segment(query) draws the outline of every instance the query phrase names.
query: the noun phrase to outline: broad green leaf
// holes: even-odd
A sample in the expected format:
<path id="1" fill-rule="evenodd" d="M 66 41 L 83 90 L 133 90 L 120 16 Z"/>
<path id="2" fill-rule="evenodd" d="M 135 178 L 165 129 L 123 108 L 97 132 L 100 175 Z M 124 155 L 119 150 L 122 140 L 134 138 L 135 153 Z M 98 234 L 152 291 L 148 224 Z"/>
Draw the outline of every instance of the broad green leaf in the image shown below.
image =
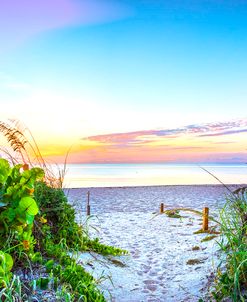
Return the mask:
<path id="1" fill-rule="evenodd" d="M 10 172 L 10 166 L 7 160 L 1 158 L 0 161 L 0 183 L 3 184 L 4 184 Z"/>
<path id="2" fill-rule="evenodd" d="M 20 184 L 22 184 L 22 185 L 27 183 L 27 178 L 26 178 L 22 176 L 20 180 Z"/>
<path id="3" fill-rule="evenodd" d="M 12 170 L 11 175 L 13 179 L 15 179 L 21 176 L 19 175 L 21 174 L 20 171 L 20 168 L 23 166 L 20 164 L 16 165 L 12 168 Z"/>
<path id="4" fill-rule="evenodd" d="M 16 226 L 15 229 L 18 233 L 18 235 L 22 235 L 23 231 L 23 226 Z"/>
<path id="5" fill-rule="evenodd" d="M 33 198 L 29 197 L 24 197 L 22 198 L 21 199 L 18 208 L 21 211 L 19 212 L 24 212 L 30 215 L 35 215 L 37 214 L 39 210 L 35 200 Z"/>
<path id="6" fill-rule="evenodd" d="M 5 271 L 10 271 L 12 269 L 13 265 L 13 260 L 10 254 L 6 253 L 5 253 L 2 251 L 0 251 L 0 262 L 1 268 Z"/>
<path id="7" fill-rule="evenodd" d="M 26 213 L 26 220 L 27 224 L 32 224 L 34 220 L 35 215 L 34 217 L 34 215 L 29 215 L 31 214 Z"/>
<path id="8" fill-rule="evenodd" d="M 16 218 L 20 223 L 24 225 L 26 222 L 26 221 L 23 217 L 17 216 Z"/>
<path id="9" fill-rule="evenodd" d="M 40 168 L 36 167 L 34 168 L 31 169 L 31 170 L 33 177 L 34 175 L 35 180 L 40 180 L 44 177 L 45 173 L 44 175 L 44 170 Z"/>
<path id="10" fill-rule="evenodd" d="M 23 190 L 26 192 L 27 192 L 31 193 L 28 191 L 33 190 L 33 186 L 34 188 L 33 184 L 29 183 L 28 183 L 23 186 Z"/>
<path id="11" fill-rule="evenodd" d="M 2 212 L 2 215 L 7 218 L 8 221 L 11 222 L 15 219 L 16 215 L 16 211 L 12 208 L 7 208 L 6 210 Z"/>
<path id="12" fill-rule="evenodd" d="M 12 195 L 15 191 L 15 190 L 13 186 L 9 186 L 7 189 L 7 193 L 8 195 Z"/>
<path id="13" fill-rule="evenodd" d="M 10 271 L 12 269 L 13 265 L 13 260 L 10 254 L 6 253 L 5 254 L 6 268 L 7 271 Z"/>
<path id="14" fill-rule="evenodd" d="M 22 236 L 23 234 L 23 240 L 28 240 L 28 242 L 31 238 L 32 232 L 29 231 L 25 232 L 27 231 L 23 232 Z"/>
<path id="15" fill-rule="evenodd" d="M 15 191 L 19 190 L 22 186 L 20 183 L 16 183 L 18 184 L 14 185 L 14 189 Z"/>
<path id="16" fill-rule="evenodd" d="M 22 178 L 29 179 L 31 176 L 31 170 L 27 170 L 22 173 Z"/>

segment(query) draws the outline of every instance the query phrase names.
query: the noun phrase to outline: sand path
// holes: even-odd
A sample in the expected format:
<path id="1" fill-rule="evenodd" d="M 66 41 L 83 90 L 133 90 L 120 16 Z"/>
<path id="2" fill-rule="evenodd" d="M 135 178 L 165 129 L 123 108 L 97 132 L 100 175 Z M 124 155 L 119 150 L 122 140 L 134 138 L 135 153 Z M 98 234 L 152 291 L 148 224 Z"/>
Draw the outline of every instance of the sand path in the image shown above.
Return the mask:
<path id="1" fill-rule="evenodd" d="M 96 278 L 107 277 L 104 281 L 100 283 L 100 287 L 105 293 L 108 300 L 120 302 L 163 301 L 173 302 L 184 301 L 197 301 L 206 294 L 209 275 L 215 270 L 218 260 L 217 253 L 218 247 L 214 240 L 206 242 L 200 241 L 208 235 L 202 234 L 197 235 L 193 233 L 201 228 L 201 218 L 192 214 L 184 213 L 182 219 L 169 218 L 165 215 L 156 216 L 150 211 L 158 201 L 148 202 L 150 209 L 142 208 L 144 201 L 138 203 L 135 199 L 133 207 L 133 195 L 124 193 L 128 196 L 120 206 L 110 198 L 120 199 L 116 189 L 107 193 L 108 199 L 104 203 L 105 213 L 99 211 L 99 206 L 103 202 L 99 197 L 104 198 L 97 190 L 90 194 L 100 195 L 91 203 L 92 209 L 97 209 L 97 213 L 90 218 L 90 225 L 95 228 L 89 228 L 91 235 L 100 237 L 102 242 L 128 250 L 131 255 L 114 258 L 121 262 L 112 261 L 113 257 L 107 258 L 86 253 L 81 255 L 80 260 L 87 270 L 93 273 Z M 223 191 L 218 192 L 215 188 L 210 187 L 211 195 L 206 202 L 214 209 L 220 205 L 212 204 L 213 200 L 212 195 L 216 194 L 220 204 Z M 69 195 L 74 201 L 76 196 L 85 192 L 84 190 L 72 190 Z M 85 218 L 85 213 L 80 211 L 81 204 L 78 200 L 77 204 L 78 214 L 78 220 Z M 188 206 L 188 202 L 181 200 L 179 204 L 173 202 L 174 206 Z M 193 195 L 199 202 L 201 197 L 196 191 Z M 189 259 L 199 262 L 193 265 L 188 264 Z M 200 188 L 201 195 L 207 195 L 204 188 Z M 184 195 L 188 200 L 188 195 L 184 191 Z M 138 188 L 134 195 L 139 194 Z M 194 250 L 196 246 L 199 250 Z"/>

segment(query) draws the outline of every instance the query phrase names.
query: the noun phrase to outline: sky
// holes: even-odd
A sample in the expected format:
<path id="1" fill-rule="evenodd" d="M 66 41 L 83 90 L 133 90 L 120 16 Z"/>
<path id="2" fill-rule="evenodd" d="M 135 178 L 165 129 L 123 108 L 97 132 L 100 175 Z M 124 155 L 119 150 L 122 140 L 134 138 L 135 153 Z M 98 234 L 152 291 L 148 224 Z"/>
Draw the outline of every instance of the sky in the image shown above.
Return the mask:
<path id="1" fill-rule="evenodd" d="M 53 162 L 63 162 L 66 152 L 70 148 L 69 162 L 77 163 L 166 162 L 212 162 L 237 163 L 246 162 L 247 108 L 247 1 L 155 0 L 44 0 L 40 1 L 24 0 L 0 0 L 0 120 L 16 119 L 31 130 L 44 157 Z M 1 145 L 7 142 L 1 137 Z"/>

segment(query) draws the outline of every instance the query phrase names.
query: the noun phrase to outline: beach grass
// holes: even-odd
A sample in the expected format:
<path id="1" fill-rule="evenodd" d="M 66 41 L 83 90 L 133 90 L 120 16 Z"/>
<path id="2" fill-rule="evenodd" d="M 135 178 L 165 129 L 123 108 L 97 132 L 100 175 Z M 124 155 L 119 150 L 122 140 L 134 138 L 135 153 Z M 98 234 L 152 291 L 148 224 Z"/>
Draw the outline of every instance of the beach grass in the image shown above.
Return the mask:
<path id="1" fill-rule="evenodd" d="M 247 300 L 247 291 L 246 293 L 247 285 L 247 201 L 246 190 L 238 191 L 228 196 L 225 205 L 220 214 L 220 218 L 221 240 L 218 242 L 222 252 L 222 264 L 218 271 L 215 287 L 213 294 L 216 301 L 221 301 L 225 298 L 229 298 L 235 302 Z"/>

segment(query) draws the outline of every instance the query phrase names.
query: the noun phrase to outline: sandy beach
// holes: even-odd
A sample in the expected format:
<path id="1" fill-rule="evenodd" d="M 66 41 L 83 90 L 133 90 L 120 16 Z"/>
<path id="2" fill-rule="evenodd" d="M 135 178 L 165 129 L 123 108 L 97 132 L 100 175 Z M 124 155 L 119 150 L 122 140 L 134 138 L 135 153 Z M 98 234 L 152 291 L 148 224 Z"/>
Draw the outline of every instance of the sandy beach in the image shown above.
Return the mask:
<path id="1" fill-rule="evenodd" d="M 223 206 L 227 192 L 222 186 L 213 185 L 197 186 L 167 186 L 144 187 L 106 188 L 92 188 L 70 189 L 67 193 L 70 201 L 75 205 L 79 222 L 85 223 L 86 193 L 90 190 L 91 217 L 88 221 L 88 230 L 91 235 L 99 237 L 101 242 L 128 250 L 130 254 L 126 256 L 105 258 L 94 254 L 85 253 L 81 255 L 79 260 L 86 269 L 99 279 L 99 286 L 104 292 L 108 300 L 120 302 L 161 301 L 175 302 L 182 301 L 197 301 L 201 298 L 207 299 L 208 284 L 210 277 L 215 270 L 219 261 L 217 239 L 205 242 L 200 242 L 208 234 L 193 234 L 201 228 L 201 217 L 187 212 L 181 212 L 183 219 L 170 218 L 163 214 L 157 215 L 160 203 L 164 203 L 167 209 L 183 207 L 199 210 L 206 206 L 210 208 L 210 214 L 217 216 L 219 209 Z"/>

